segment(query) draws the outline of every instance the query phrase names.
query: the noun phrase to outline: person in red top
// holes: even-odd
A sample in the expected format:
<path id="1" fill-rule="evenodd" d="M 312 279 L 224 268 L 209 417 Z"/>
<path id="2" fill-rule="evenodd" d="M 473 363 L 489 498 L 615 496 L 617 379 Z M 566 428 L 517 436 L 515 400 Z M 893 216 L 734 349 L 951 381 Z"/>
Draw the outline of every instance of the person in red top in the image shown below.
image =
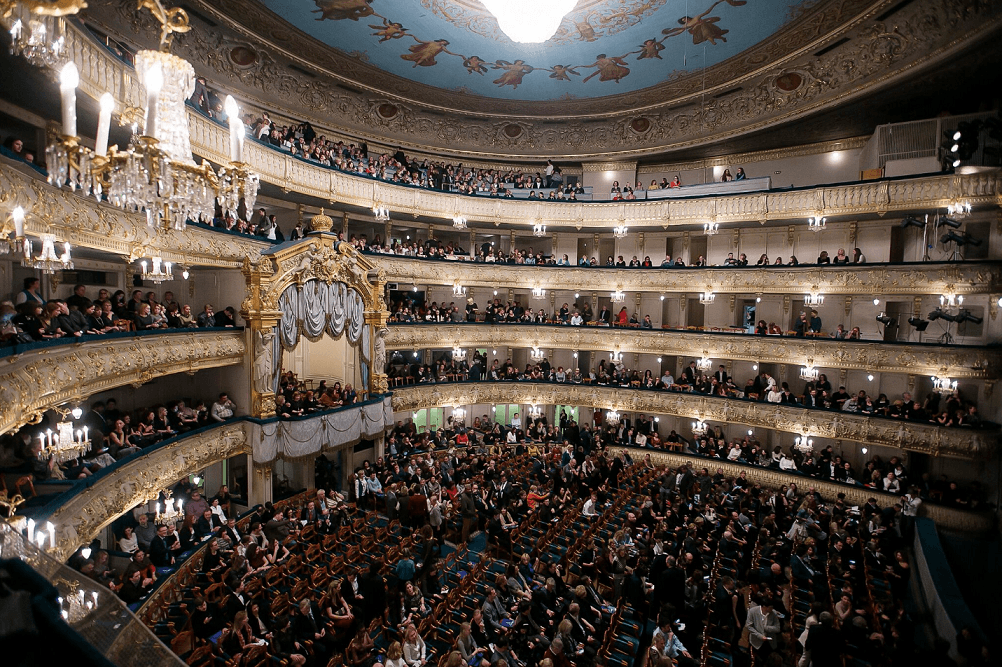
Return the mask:
<path id="1" fill-rule="evenodd" d="M 628 323 L 628 315 L 626 307 L 623 307 L 619 313 L 617 319 L 617 324 L 620 326 L 626 326 Z"/>
<path id="2" fill-rule="evenodd" d="M 455 442 L 457 446 L 466 447 L 469 443 L 469 438 L 465 430 L 462 430 L 456 435 Z"/>
<path id="3" fill-rule="evenodd" d="M 535 509 L 537 502 L 542 501 L 550 495 L 548 494 L 539 495 L 538 490 L 536 485 L 532 485 L 527 496 L 527 504 L 530 510 L 531 511 Z"/>

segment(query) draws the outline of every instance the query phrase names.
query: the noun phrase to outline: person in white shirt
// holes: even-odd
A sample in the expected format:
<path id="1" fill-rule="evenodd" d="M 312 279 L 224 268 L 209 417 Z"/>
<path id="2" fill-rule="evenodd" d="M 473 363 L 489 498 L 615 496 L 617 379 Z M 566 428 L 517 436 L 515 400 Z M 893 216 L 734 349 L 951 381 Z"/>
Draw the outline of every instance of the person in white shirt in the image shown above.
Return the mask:
<path id="1" fill-rule="evenodd" d="M 213 403 L 211 410 L 211 416 L 214 421 L 219 422 L 225 421 L 233 416 L 236 408 L 235 404 L 229 399 L 225 392 L 220 394 L 217 402 Z"/>
<path id="2" fill-rule="evenodd" d="M 635 438 L 634 442 L 637 447 L 642 447 L 646 446 L 647 442 L 647 437 L 642 433 L 638 433 Z"/>
<path id="3" fill-rule="evenodd" d="M 512 429 L 516 429 L 516 430 L 521 428 L 521 421 L 518 412 L 515 412 L 511 419 L 511 425 Z"/>
<path id="4" fill-rule="evenodd" d="M 781 470 L 797 470 L 795 461 L 791 458 L 784 452 L 783 452 L 780 459 L 779 466 Z"/>
<path id="5" fill-rule="evenodd" d="M 569 323 L 573 326 L 581 326 L 583 323 L 583 319 L 579 312 L 575 311 L 572 316 Z"/>
<path id="6" fill-rule="evenodd" d="M 592 493 L 589 498 L 585 502 L 582 511 L 582 515 L 586 517 L 595 517 L 599 516 L 597 509 L 598 500 L 596 493 Z"/>
<path id="7" fill-rule="evenodd" d="M 883 490 L 886 492 L 895 494 L 900 493 L 900 483 L 893 472 L 888 472 L 886 476 L 883 480 Z"/>

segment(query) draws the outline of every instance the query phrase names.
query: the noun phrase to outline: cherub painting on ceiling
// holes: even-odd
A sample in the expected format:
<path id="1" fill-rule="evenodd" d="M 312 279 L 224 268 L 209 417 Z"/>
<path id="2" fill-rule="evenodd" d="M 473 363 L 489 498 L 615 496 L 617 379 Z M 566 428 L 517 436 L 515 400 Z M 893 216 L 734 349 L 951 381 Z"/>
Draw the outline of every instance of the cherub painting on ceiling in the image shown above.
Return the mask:
<path id="1" fill-rule="evenodd" d="M 412 34 L 400 23 L 375 11 L 372 6 L 375 0 L 314 0 L 318 8 L 312 12 L 322 14 L 317 20 L 356 21 L 363 17 L 374 16 L 382 22 L 368 25 L 380 45 L 408 37 L 415 40 L 399 58 L 413 63 L 412 67 L 434 67 L 440 64 L 438 57 L 443 54 L 458 58 L 468 74 L 485 75 L 489 69 L 503 70 L 493 83 L 500 87 L 510 86 L 516 90 L 527 75 L 536 70 L 549 72 L 549 78 L 558 81 L 576 81 L 586 83 L 597 77 L 599 82 L 619 82 L 632 73 L 626 59 L 636 55 L 637 67 L 643 66 L 643 61 L 662 60 L 666 40 L 676 36 L 690 34 L 694 44 L 726 42 L 727 30 L 718 25 L 722 17 L 710 15 L 722 2 L 737 8 L 746 4 L 748 0 L 713 0 L 706 10 L 694 16 L 684 16 L 677 21 L 678 26 L 662 29 L 662 36 L 648 38 L 634 50 L 618 55 L 599 54 L 592 64 L 554 64 L 547 67 L 536 66 L 519 59 L 512 62 L 502 59 L 491 61 L 476 55 L 466 55 L 448 50 L 448 39 L 424 39 Z M 643 16 L 664 4 L 664 0 L 640 0 L 638 5 L 608 15 L 594 18 L 600 23 L 626 26 L 638 23 Z M 591 14 L 567 15 L 565 26 L 557 35 L 567 35 L 569 25 L 576 29 L 578 41 L 585 42 L 597 41 L 600 36 L 589 21 Z M 595 70 L 582 78 L 581 69 Z"/>
<path id="2" fill-rule="evenodd" d="M 312 12 L 321 14 L 316 21 L 331 20 L 342 20 L 349 19 L 355 21 L 374 14 L 374 10 L 370 6 L 372 0 L 314 0 L 318 8 Z"/>

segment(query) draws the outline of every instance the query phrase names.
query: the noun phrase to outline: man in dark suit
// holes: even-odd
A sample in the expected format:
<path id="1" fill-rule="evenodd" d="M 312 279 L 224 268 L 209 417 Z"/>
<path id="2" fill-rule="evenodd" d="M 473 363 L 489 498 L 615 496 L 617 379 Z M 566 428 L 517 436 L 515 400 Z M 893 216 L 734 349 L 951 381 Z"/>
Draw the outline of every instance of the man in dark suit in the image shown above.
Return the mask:
<path id="1" fill-rule="evenodd" d="M 716 379 L 718 383 L 723 384 L 727 384 L 728 376 L 726 370 L 725 365 L 721 364 L 718 369 L 714 374 L 714 379 Z"/>
<path id="2" fill-rule="evenodd" d="M 195 537 L 200 540 L 209 535 L 217 536 L 221 534 L 223 527 L 222 523 L 218 516 L 213 514 L 208 508 L 202 512 L 202 516 L 197 521 L 195 527 Z"/>
<path id="3" fill-rule="evenodd" d="M 682 384 L 691 385 L 695 383 L 698 372 L 697 370 L 695 361 L 691 361 L 688 367 L 684 369 L 680 379 Z"/>
<path id="4" fill-rule="evenodd" d="M 158 567 L 166 567 L 174 564 L 174 559 L 172 552 L 180 549 L 180 543 L 176 540 L 171 543 L 168 542 L 168 529 L 166 525 L 162 525 L 157 528 L 156 536 L 151 540 L 149 555 L 151 562 Z"/>
<path id="5" fill-rule="evenodd" d="M 608 325 L 611 320 L 611 314 L 607 307 L 603 306 L 598 316 L 598 321 L 604 324 Z"/>
<path id="6" fill-rule="evenodd" d="M 320 515 L 316 507 L 315 501 L 310 500 L 306 507 L 301 510 L 299 517 L 300 521 L 305 521 L 307 525 L 316 523 L 319 519 Z"/>
<path id="7" fill-rule="evenodd" d="M 684 610 L 685 596 L 685 571 L 677 566 L 675 558 L 670 556 L 667 560 L 666 567 L 659 576 L 655 586 L 655 600 L 659 608 L 669 604 L 674 610 L 673 614 L 679 614 Z"/>
<path id="8" fill-rule="evenodd" d="M 315 653 L 321 659 L 319 664 L 325 664 L 329 653 L 329 638 L 325 628 L 322 623 L 319 609 L 315 607 L 308 598 L 303 598 L 298 605 L 298 611 L 293 626 L 294 633 L 298 642 L 311 642 Z"/>

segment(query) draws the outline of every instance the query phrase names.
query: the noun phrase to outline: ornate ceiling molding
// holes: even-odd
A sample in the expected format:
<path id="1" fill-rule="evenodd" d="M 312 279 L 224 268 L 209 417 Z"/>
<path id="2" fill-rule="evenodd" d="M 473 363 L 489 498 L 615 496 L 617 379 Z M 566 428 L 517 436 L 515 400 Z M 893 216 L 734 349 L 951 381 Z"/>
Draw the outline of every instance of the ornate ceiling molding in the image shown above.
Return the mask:
<path id="1" fill-rule="evenodd" d="M 108 204 L 100 204 L 91 198 L 72 193 L 67 189 L 57 189 L 51 186 L 39 175 L 25 172 L 0 158 L 0 214 L 5 216 L 16 206 L 21 205 L 27 213 L 25 227 L 28 234 L 53 233 L 61 240 L 69 241 L 72 245 L 96 249 L 132 259 L 151 255 L 153 250 L 165 260 L 190 266 L 195 265 L 237 269 L 245 256 L 257 254 L 267 244 L 245 237 L 218 233 L 190 226 L 183 231 L 162 231 L 147 226 L 145 214 L 127 212 Z"/>
<path id="2" fill-rule="evenodd" d="M 437 324 L 391 324 L 386 340 L 387 348 L 411 350 L 501 346 L 517 348 L 537 347 L 545 350 L 560 349 L 663 355 L 677 355 L 694 358 L 707 357 L 715 361 L 732 360 L 799 365 L 809 364 L 822 369 L 847 369 L 886 373 L 944 376 L 958 379 L 996 377 L 1002 372 L 1002 350 L 991 348 L 905 345 L 901 344 L 751 336 L 746 334 L 710 334 L 669 330 L 653 330 L 545 325 Z"/>
<path id="3" fill-rule="evenodd" d="M 218 462 L 239 454 L 250 454 L 251 449 L 244 422 L 224 425 L 183 438 L 129 459 L 75 495 L 54 511 L 48 519 L 56 526 L 57 547 L 51 555 L 64 562 L 76 549 L 88 543 L 98 535 L 99 531 L 131 508 L 156 498 L 159 493 L 192 472 L 202 470 Z"/>
<path id="4" fill-rule="evenodd" d="M 621 202 L 551 202 L 468 196 L 404 186 L 349 174 L 295 158 L 283 152 L 249 141 L 244 148 L 247 160 L 258 172 L 262 180 L 278 185 L 287 192 L 295 192 L 331 202 L 369 208 L 378 202 L 398 215 L 430 216 L 450 220 L 458 213 L 474 224 L 529 226 L 536 219 L 553 228 L 609 232 L 612 226 L 625 223 L 632 229 L 666 229 L 686 225 L 700 225 L 710 220 L 722 223 L 779 220 L 804 220 L 813 216 L 873 216 L 895 211 L 918 211 L 942 208 L 960 197 L 974 205 L 1002 205 L 1002 176 L 998 171 L 870 182 L 787 191 L 773 191 L 701 198 Z M 229 130 L 189 110 L 192 151 L 214 162 L 225 163 L 229 154 Z"/>
<path id="5" fill-rule="evenodd" d="M 64 403 L 80 401 L 93 394 L 129 384 L 138 386 L 155 378 L 182 372 L 193 373 L 199 370 L 241 364 L 246 350 L 243 331 L 195 333 L 183 331 L 175 333 L 112 338 L 48 347 L 0 359 L 0 434 L 39 420 L 44 412 Z"/>
<path id="6" fill-rule="evenodd" d="M 735 464 L 724 460 L 713 460 L 670 452 L 637 448 L 611 447 L 610 452 L 628 451 L 635 462 L 640 462 L 648 454 L 655 465 L 676 468 L 684 464 L 698 472 L 705 467 L 712 476 L 720 469 L 726 477 L 736 478 L 743 473 L 751 483 L 772 489 L 778 489 L 785 485 L 796 484 L 801 493 L 813 489 L 819 492 L 824 499 L 831 501 L 840 493 L 845 494 L 846 503 L 851 506 L 862 506 L 871 498 L 876 498 L 880 506 L 891 506 L 900 502 L 900 496 L 881 492 L 871 488 L 840 484 L 757 466 Z M 938 504 L 924 503 L 922 507 L 924 515 L 934 520 L 937 525 L 958 530 L 981 532 L 991 529 L 994 525 L 991 513 L 965 511 Z"/>
<path id="7" fill-rule="evenodd" d="M 451 285 L 457 282 L 468 288 L 513 289 L 523 292 L 535 285 L 549 290 L 560 289 L 581 292 L 608 293 L 618 288 L 629 293 L 637 292 L 671 294 L 712 291 L 718 294 L 752 295 L 759 294 L 785 294 L 817 291 L 825 295 L 886 295 L 993 294 L 1002 292 L 1002 263 L 989 261 L 953 264 L 855 265 L 821 268 L 814 265 L 788 266 L 775 269 L 741 268 L 633 269 L 559 267 L 440 261 L 388 255 L 370 255 L 373 265 L 385 272 L 388 281 L 419 285 Z"/>
<path id="8" fill-rule="evenodd" d="M 999 439 L 997 432 L 937 427 L 922 423 L 867 417 L 856 414 L 789 407 L 779 404 L 712 397 L 694 394 L 569 384 L 508 382 L 479 382 L 412 386 L 395 389 L 393 396 L 394 413 L 444 406 L 507 404 L 584 406 L 630 413 L 669 415 L 712 422 L 730 423 L 815 437 L 877 445 L 938 456 L 945 456 L 970 460 L 983 460 L 993 456 Z"/>
<path id="9" fill-rule="evenodd" d="M 994 2 L 950 0 L 944 3 L 912 3 L 894 12 L 892 22 L 876 22 L 873 18 L 895 6 L 895 1 L 827 3 L 778 36 L 707 71 L 707 80 L 691 75 L 631 94 L 579 100 L 505 104 L 503 112 L 497 100 L 443 90 L 373 72 L 361 61 L 321 48 L 302 49 L 308 38 L 290 29 L 276 29 L 276 17 L 258 5 L 228 1 L 198 4 L 207 15 L 227 24 L 227 15 L 238 15 L 246 26 L 210 27 L 202 24 L 175 44 L 175 51 L 192 61 L 198 72 L 257 105 L 293 117 L 307 117 L 319 127 L 351 137 L 367 137 L 374 143 L 429 150 L 432 146 L 445 154 L 469 158 L 527 160 L 544 156 L 566 161 L 634 157 L 699 146 L 758 131 L 840 105 L 930 70 L 996 33 L 1002 18 Z M 117 6 L 89 9 L 87 18 L 128 39 L 156 32 L 149 17 L 135 13 L 135 5 L 124 0 Z M 835 48 L 815 56 L 826 44 Z"/>

